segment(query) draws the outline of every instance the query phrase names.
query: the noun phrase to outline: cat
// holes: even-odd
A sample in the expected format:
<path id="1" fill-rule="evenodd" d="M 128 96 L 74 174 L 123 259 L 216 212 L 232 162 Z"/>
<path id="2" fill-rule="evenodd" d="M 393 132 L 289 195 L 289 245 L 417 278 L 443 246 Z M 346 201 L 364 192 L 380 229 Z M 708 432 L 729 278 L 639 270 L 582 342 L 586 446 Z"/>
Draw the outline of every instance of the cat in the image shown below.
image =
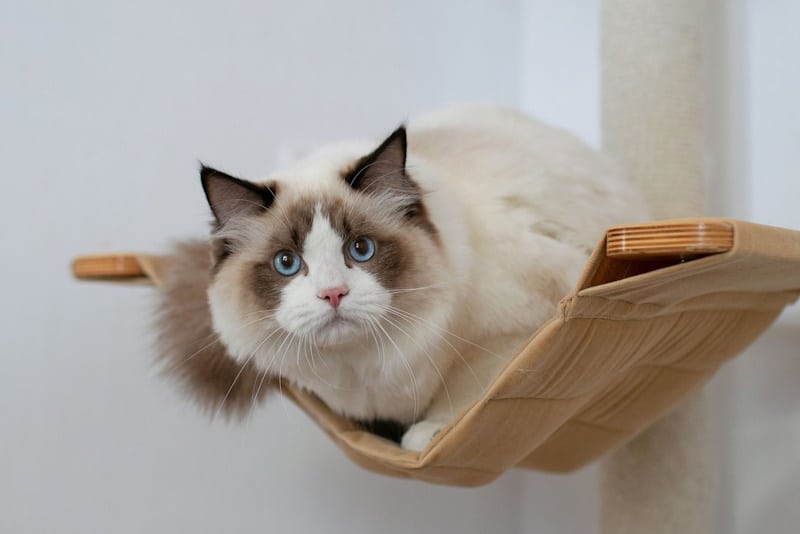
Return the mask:
<path id="1" fill-rule="evenodd" d="M 257 181 L 247 181 L 204 166 L 200 177 L 213 217 L 210 241 L 181 246 L 166 282 L 160 317 L 161 353 L 205 407 L 243 414 L 283 380 L 317 395 L 331 410 L 367 425 L 388 422 L 400 429 L 401 446 L 412 451 L 425 450 L 438 432 L 474 402 L 508 361 L 556 310 L 557 304 L 574 286 L 594 245 L 609 225 L 646 219 L 648 214 L 640 193 L 616 171 L 613 164 L 572 136 L 512 110 L 485 105 L 453 107 L 415 119 L 395 130 L 381 142 L 346 142 L 323 147 L 289 168 Z"/>

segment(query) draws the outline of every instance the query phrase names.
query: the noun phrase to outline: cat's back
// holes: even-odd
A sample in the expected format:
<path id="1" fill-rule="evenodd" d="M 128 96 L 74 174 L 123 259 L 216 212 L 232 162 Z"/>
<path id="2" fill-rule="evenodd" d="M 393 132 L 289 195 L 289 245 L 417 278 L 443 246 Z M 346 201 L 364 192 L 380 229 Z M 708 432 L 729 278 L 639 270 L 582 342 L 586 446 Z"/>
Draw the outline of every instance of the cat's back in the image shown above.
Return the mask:
<path id="1" fill-rule="evenodd" d="M 411 152 L 420 154 L 427 159 L 456 166 L 460 162 L 471 166 L 479 162 L 500 163 L 505 156 L 510 163 L 519 158 L 538 161 L 542 166 L 563 167 L 575 166 L 583 160 L 596 158 L 596 153 L 566 131 L 547 125 L 513 109 L 488 104 L 451 106 L 412 120 L 409 125 L 409 148 Z"/>
<path id="2" fill-rule="evenodd" d="M 647 210 L 637 189 L 619 173 L 617 167 L 607 158 L 564 130 L 546 125 L 520 112 L 492 105 L 461 105 L 438 111 L 411 121 L 409 128 L 409 152 L 437 167 L 441 177 L 484 224 L 496 224 L 501 232 L 506 223 L 552 234 L 557 238 L 585 249 L 593 246 L 600 232 L 607 226 L 646 218 Z"/>

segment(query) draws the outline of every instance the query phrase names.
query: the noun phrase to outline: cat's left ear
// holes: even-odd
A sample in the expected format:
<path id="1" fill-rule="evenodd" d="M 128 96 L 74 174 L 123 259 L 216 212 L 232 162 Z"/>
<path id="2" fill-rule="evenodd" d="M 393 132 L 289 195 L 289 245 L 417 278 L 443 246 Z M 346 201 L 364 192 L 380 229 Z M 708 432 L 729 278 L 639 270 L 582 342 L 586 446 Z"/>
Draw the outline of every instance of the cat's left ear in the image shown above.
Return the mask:
<path id="1" fill-rule="evenodd" d="M 349 186 L 358 191 L 370 194 L 379 194 L 386 193 L 417 198 L 419 197 L 419 189 L 415 182 L 406 174 L 407 139 L 405 126 L 401 126 L 385 139 L 377 149 L 361 159 L 353 169 L 343 176 Z"/>

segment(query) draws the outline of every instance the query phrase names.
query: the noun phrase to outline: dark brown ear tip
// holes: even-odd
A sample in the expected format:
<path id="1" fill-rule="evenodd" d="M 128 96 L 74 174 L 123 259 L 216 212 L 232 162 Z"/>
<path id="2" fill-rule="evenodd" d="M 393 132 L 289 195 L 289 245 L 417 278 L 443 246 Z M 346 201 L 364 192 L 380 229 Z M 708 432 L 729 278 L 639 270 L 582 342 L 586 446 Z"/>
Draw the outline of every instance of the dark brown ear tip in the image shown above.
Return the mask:
<path id="1" fill-rule="evenodd" d="M 201 179 L 205 179 L 212 174 L 216 172 L 216 170 L 200 162 L 200 173 Z"/>
<path id="2" fill-rule="evenodd" d="M 207 195 L 208 195 L 209 182 L 214 175 L 219 173 L 216 170 L 201 163 L 200 170 L 200 174 L 201 184 L 203 188 Z"/>
<path id="3" fill-rule="evenodd" d="M 374 157 L 382 153 L 387 150 L 399 150 L 399 153 L 402 157 L 402 164 L 405 165 L 405 161 L 407 150 L 407 132 L 405 123 L 403 123 L 390 134 L 373 154 Z"/>
<path id="4" fill-rule="evenodd" d="M 214 208 L 212 200 L 211 184 L 211 180 L 214 175 L 219 174 L 216 170 L 201 163 L 200 173 L 201 185 L 205 196 L 215 220 L 218 225 L 219 223 L 219 218 Z"/>
<path id="5" fill-rule="evenodd" d="M 200 166 L 200 174 L 201 182 L 204 186 L 214 177 L 222 177 L 220 178 L 228 177 L 228 175 L 216 169 L 201 163 Z"/>
<path id="6" fill-rule="evenodd" d="M 390 136 L 390 140 L 391 139 L 399 138 L 405 148 L 407 142 L 407 132 L 406 123 L 402 123 Z"/>

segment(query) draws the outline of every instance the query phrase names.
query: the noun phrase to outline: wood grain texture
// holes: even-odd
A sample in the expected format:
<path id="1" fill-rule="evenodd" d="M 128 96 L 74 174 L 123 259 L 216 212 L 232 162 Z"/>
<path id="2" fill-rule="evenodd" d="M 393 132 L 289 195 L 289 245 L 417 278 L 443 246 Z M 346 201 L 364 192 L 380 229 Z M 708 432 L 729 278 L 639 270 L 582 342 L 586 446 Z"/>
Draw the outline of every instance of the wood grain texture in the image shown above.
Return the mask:
<path id="1" fill-rule="evenodd" d="M 726 252 L 733 246 L 734 238 L 733 226 L 723 221 L 677 221 L 622 225 L 608 229 L 606 240 L 606 253 L 608 257 L 623 259 L 653 259 L 669 257 L 685 258 Z"/>
<path id="2" fill-rule="evenodd" d="M 89 255 L 77 257 L 72 263 L 72 272 L 74 277 L 78 279 L 123 279 L 147 276 L 135 254 L 102 254 L 100 255 Z"/>

